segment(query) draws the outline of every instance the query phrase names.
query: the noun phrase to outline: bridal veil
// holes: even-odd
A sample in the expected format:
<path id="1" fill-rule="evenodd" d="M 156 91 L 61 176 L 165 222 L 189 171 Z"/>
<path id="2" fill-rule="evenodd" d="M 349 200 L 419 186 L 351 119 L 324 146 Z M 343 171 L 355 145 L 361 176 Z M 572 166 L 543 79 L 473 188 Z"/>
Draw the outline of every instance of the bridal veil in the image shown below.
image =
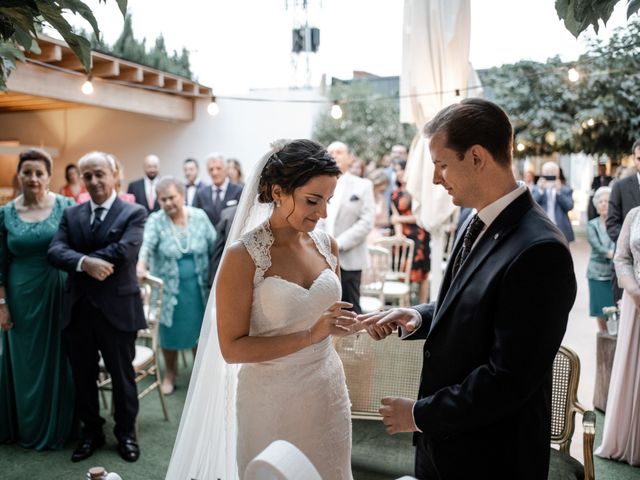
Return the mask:
<path id="1" fill-rule="evenodd" d="M 237 438 L 236 401 L 237 376 L 239 365 L 227 364 L 222 356 L 218 340 L 216 314 L 216 286 L 218 279 L 216 275 L 207 305 L 186 400 L 166 477 L 166 480 L 235 480 L 239 478 L 236 463 L 236 442 Z M 255 166 L 253 173 L 245 185 L 226 244 L 230 244 L 266 220 L 271 212 L 271 205 L 258 203 L 258 188 L 262 170 L 273 152 L 281 149 L 286 142 L 279 141 Z"/>

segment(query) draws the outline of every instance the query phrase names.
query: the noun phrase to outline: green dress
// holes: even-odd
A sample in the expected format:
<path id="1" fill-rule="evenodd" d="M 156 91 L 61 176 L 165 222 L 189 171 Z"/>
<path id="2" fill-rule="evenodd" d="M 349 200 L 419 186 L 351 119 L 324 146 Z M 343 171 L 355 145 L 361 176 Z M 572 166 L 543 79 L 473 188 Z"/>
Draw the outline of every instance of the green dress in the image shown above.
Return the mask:
<path id="1" fill-rule="evenodd" d="M 68 359 L 63 351 L 61 339 L 62 304 L 65 273 L 52 267 L 46 257 L 48 246 L 57 230 L 64 209 L 73 204 L 73 200 L 57 195 L 50 217 L 40 222 L 24 222 L 19 218 L 13 201 L 0 208 L 0 284 L 6 287 L 8 305 L 13 325 L 12 329 L 1 334 L 0 361 L 0 441 L 14 441 L 25 447 L 39 450 L 61 448 L 69 437 L 74 417 L 74 388 Z"/>
<path id="2" fill-rule="evenodd" d="M 161 210 L 150 214 L 145 225 L 144 237 L 139 256 L 140 260 L 149 265 L 151 274 L 159 277 L 164 281 L 163 300 L 159 330 L 161 347 L 170 350 L 177 350 L 195 347 L 200 333 L 205 308 L 209 293 L 208 285 L 210 260 L 216 238 L 216 234 L 205 212 L 197 208 L 187 207 L 187 226 L 183 228 L 174 226 L 168 216 Z"/>

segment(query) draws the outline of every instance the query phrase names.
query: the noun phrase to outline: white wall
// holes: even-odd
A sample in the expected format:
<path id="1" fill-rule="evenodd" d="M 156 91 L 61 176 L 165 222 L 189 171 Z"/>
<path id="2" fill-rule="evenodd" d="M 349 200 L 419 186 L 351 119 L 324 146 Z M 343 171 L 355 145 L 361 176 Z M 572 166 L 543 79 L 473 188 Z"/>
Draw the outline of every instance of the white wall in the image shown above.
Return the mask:
<path id="1" fill-rule="evenodd" d="M 194 122 L 170 122 L 141 115 L 90 107 L 73 109 L 0 114 L 0 141 L 16 140 L 25 145 L 39 145 L 58 148 L 61 154 L 55 160 L 52 188 L 57 189 L 63 182 L 63 171 L 67 163 L 75 162 L 85 153 L 92 150 L 101 150 L 115 154 L 123 164 L 126 183 L 142 175 L 142 158 L 153 152 L 161 158 L 161 173 L 182 177 L 182 161 L 188 157 L 194 157 L 201 162 L 201 175 L 205 175 L 204 161 L 208 153 L 216 151 L 240 160 L 246 175 L 255 162 L 268 150 L 270 142 L 279 138 L 307 138 L 311 136 L 314 118 L 323 105 L 315 103 L 287 103 L 259 102 L 219 99 L 220 113 L 215 118 L 207 114 L 208 100 L 198 100 L 195 105 Z M 292 99 L 322 99 L 315 91 L 283 89 L 253 92 L 246 97 Z"/>

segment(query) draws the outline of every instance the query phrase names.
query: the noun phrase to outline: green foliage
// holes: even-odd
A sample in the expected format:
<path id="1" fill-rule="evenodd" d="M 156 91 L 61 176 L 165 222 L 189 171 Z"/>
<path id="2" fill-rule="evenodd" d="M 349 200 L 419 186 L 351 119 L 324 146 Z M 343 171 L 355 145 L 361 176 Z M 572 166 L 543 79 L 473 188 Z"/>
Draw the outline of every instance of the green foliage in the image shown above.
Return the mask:
<path id="1" fill-rule="evenodd" d="M 132 17 L 128 14 L 125 18 L 122 32 L 113 46 L 109 46 L 96 36 L 84 33 L 85 37 L 90 38 L 92 48 L 98 51 L 166 72 L 182 76 L 191 79 L 193 75 L 190 68 L 189 52 L 184 47 L 180 53 L 175 51 L 169 56 L 162 34 L 157 38 L 153 47 L 147 50 L 145 37 L 140 41 L 135 38 L 133 30 Z"/>
<path id="2" fill-rule="evenodd" d="M 95 18 L 90 8 L 80 0 L 0 0 L 0 90 L 6 90 L 6 82 L 11 72 L 15 68 L 17 60 L 24 61 L 24 54 L 21 49 L 27 52 L 40 53 L 37 41 L 37 33 L 43 24 L 49 25 L 60 33 L 69 46 L 80 59 L 87 72 L 91 69 L 91 46 L 89 40 L 74 32 L 71 26 L 62 15 L 67 12 L 79 15 L 90 24 L 95 36 L 99 37 L 100 32 Z M 115 0 L 124 16 L 127 6 L 127 0 Z M 108 0 L 98 0 L 104 3 Z"/>
<path id="3" fill-rule="evenodd" d="M 587 53 L 579 58 L 576 63 L 563 63 L 557 58 L 551 58 L 545 63 L 524 61 L 479 72 L 487 97 L 504 107 L 512 119 L 516 135 L 516 142 L 524 144 L 526 149 L 518 155 L 542 155 L 554 152 L 583 152 L 593 154 L 606 154 L 615 159 L 627 153 L 635 138 L 640 138 L 640 117 L 638 113 L 638 100 L 640 96 L 640 83 L 636 80 L 640 72 L 640 18 L 630 22 L 626 29 L 618 29 L 607 42 L 590 39 Z M 567 70 L 574 66 L 580 72 L 580 79 L 575 83 L 568 81 Z"/>
<path id="4" fill-rule="evenodd" d="M 593 25 L 596 34 L 599 28 L 599 21 L 601 20 L 606 24 L 610 17 L 615 7 L 621 0 L 556 0 L 556 11 L 560 19 L 564 21 L 565 27 L 577 38 L 589 25 Z M 626 0 L 627 4 L 627 19 L 640 9 L 640 0 Z"/>
<path id="5" fill-rule="evenodd" d="M 341 141 L 348 145 L 356 155 L 366 160 L 378 160 L 396 144 L 400 143 L 409 146 L 416 132 L 414 125 L 402 124 L 399 120 L 399 107 L 397 98 L 388 98 L 377 93 L 365 80 L 348 84 L 333 86 L 330 93 L 330 99 L 340 101 L 343 112 L 343 117 L 337 121 L 329 116 L 330 105 L 325 111 L 321 112 L 314 125 L 313 139 L 326 146 L 334 141 Z"/>

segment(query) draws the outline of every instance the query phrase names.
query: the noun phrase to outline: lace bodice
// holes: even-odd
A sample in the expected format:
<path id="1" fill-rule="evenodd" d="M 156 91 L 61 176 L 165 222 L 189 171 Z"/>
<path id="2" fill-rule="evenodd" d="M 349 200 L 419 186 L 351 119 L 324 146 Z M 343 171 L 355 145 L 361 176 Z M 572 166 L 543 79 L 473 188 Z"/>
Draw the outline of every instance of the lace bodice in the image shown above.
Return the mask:
<path id="1" fill-rule="evenodd" d="M 629 211 L 624 221 L 617 244 L 614 262 L 617 276 L 633 276 L 639 284 L 640 282 L 640 206 Z"/>
<path id="2" fill-rule="evenodd" d="M 242 236 L 241 240 L 255 264 L 254 285 L 250 335 L 281 335 L 309 328 L 319 317 L 321 313 L 334 303 L 340 300 L 341 294 L 340 283 L 335 273 L 338 259 L 332 254 L 330 237 L 325 232 L 315 231 L 309 233 L 319 251 L 327 262 L 327 267 L 318 275 L 308 289 L 277 276 L 264 276 L 271 265 L 270 249 L 274 240 L 268 221 Z"/>
<path id="3" fill-rule="evenodd" d="M 351 480 L 350 452 L 351 444 L 350 406 L 342 364 L 331 342 L 328 336 L 323 341 L 288 355 L 266 362 L 243 364 L 238 376 L 237 412 L 238 424 L 238 471 L 243 471 L 249 461 L 276 439 L 285 439 L 303 451 L 315 466 L 322 478 L 336 480 Z M 278 336 L 303 330 L 312 326 L 326 309 L 341 298 L 340 282 L 335 272 L 338 260 L 331 252 L 331 243 L 329 235 L 318 230 L 309 234 L 327 264 L 308 289 L 277 276 L 265 276 L 272 263 L 270 252 L 274 239 L 267 222 L 240 238 L 255 264 L 254 286 L 250 330 L 252 336 Z"/>

